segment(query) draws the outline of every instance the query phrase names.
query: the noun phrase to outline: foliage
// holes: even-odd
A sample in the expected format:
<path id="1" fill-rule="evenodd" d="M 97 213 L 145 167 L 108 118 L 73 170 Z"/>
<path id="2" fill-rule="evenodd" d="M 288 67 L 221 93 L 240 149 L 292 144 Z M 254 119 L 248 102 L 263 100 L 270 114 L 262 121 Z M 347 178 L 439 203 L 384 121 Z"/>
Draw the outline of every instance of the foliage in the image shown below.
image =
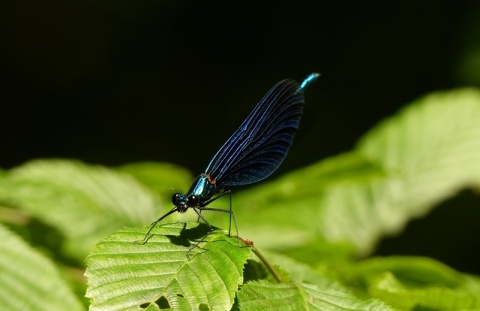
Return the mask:
<path id="1" fill-rule="evenodd" d="M 85 310 L 88 306 L 93 310 L 156 310 L 160 309 L 237 310 L 480 310 L 480 281 L 478 277 L 460 273 L 433 259 L 397 256 L 368 258 L 381 238 L 389 234 L 400 233 L 408 221 L 428 213 L 438 204 L 466 188 L 478 188 L 480 181 L 480 92 L 473 88 L 431 94 L 413 103 L 366 134 L 352 151 L 320 162 L 249 189 L 233 193 L 233 206 L 241 236 L 255 241 L 253 246 L 248 240 L 229 237 L 225 231 L 219 229 L 209 232 L 206 226 L 195 221 L 186 223 L 183 215 L 173 215 L 158 224 L 144 241 L 150 223 L 170 209 L 171 187 L 184 191 L 191 181 L 191 175 L 182 168 L 162 163 L 135 163 L 119 168 L 110 168 L 69 160 L 36 160 L 0 173 L 0 285 L 0 302 L 4 310 Z M 229 219 L 222 213 L 205 212 L 205 217 L 218 227 L 227 228 Z M 262 259 L 252 254 L 261 252 L 283 280 L 279 283 L 273 278 Z"/>
<path id="2" fill-rule="evenodd" d="M 198 244 L 192 244 L 189 240 L 200 239 L 208 233 L 208 228 L 197 223 L 177 223 L 156 228 L 146 243 L 132 243 L 132 241 L 142 241 L 145 233 L 143 229 L 131 228 L 120 230 L 104 239 L 94 248 L 87 261 L 88 270 L 86 274 L 90 281 L 87 296 L 92 297 L 92 310 L 117 309 L 135 309 L 139 306 L 145 308 L 151 305 L 160 307 L 163 303 L 178 309 L 200 309 L 201 304 L 208 305 L 210 310 L 224 310 L 230 308 L 233 303 L 236 290 L 243 280 L 243 267 L 250 255 L 248 247 L 239 248 L 237 240 L 222 233 L 211 233 Z"/>

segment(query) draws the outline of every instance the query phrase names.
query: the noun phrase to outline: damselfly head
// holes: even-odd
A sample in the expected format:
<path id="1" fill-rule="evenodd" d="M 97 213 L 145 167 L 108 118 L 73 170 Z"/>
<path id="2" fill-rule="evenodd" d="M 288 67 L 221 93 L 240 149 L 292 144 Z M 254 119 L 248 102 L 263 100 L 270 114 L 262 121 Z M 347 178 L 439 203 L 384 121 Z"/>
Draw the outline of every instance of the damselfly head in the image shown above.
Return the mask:
<path id="1" fill-rule="evenodd" d="M 183 194 L 177 193 L 175 193 L 172 197 L 172 202 L 175 207 L 176 207 L 178 212 L 182 213 L 186 212 L 189 207 L 195 207 L 198 205 L 199 201 L 197 196 L 196 195 L 192 195 L 188 196 Z"/>

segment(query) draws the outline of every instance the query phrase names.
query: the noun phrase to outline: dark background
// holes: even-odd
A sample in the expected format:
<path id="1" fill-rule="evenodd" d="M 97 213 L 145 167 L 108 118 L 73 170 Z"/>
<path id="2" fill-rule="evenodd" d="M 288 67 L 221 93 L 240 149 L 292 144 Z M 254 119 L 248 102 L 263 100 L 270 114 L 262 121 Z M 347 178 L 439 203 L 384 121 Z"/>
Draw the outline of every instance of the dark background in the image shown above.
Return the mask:
<path id="1" fill-rule="evenodd" d="M 75 158 L 91 163 L 114 165 L 147 160 L 172 162 L 188 168 L 195 174 L 201 172 L 214 154 L 268 89 L 280 80 L 289 77 L 300 80 L 313 71 L 322 73 L 320 80 L 308 90 L 304 117 L 292 149 L 278 174 L 351 149 L 358 138 L 379 121 L 395 112 L 405 104 L 429 92 L 472 84 L 458 75 L 457 67 L 466 46 L 465 31 L 475 11 L 474 1 L 292 1 L 283 3 L 275 1 L 43 1 L 1 1 L 0 9 L 0 168 L 10 168 L 34 158 L 52 157 Z M 479 218 L 478 199 L 467 191 L 434 211 L 430 217 L 410 224 L 404 237 L 413 235 L 412 240 L 388 239 L 379 247 L 379 254 L 412 254 L 433 256 L 461 270 L 480 273 L 478 252 L 479 244 L 466 220 Z M 435 241 L 451 243 L 434 247 Z M 422 228 L 440 228 L 425 233 Z M 440 254 L 434 252 L 439 249 L 448 251 Z M 447 232 L 446 226 L 457 228 Z"/>

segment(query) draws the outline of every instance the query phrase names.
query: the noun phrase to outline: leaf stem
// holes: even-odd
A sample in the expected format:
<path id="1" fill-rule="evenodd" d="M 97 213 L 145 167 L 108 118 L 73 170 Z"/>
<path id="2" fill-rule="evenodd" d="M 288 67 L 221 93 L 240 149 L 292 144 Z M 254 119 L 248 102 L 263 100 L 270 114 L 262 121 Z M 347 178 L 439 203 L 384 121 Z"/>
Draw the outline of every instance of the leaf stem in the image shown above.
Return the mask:
<path id="1" fill-rule="evenodd" d="M 253 247 L 252 248 L 252 249 L 255 254 L 270 272 L 277 281 L 278 283 L 282 283 L 282 280 L 280 276 L 269 262 L 258 249 L 254 247 L 253 242 L 254 241 L 237 236 L 238 239 L 242 241 L 245 245 Z"/>

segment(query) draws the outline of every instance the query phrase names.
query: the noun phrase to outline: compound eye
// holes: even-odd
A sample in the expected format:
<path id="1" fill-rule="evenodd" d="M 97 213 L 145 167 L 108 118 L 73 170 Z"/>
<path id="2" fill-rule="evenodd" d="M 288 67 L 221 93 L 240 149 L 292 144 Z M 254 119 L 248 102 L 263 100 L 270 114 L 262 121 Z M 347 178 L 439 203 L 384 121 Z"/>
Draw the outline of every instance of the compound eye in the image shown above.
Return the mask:
<path id="1" fill-rule="evenodd" d="M 173 205 L 177 206 L 178 202 L 179 204 L 179 200 L 180 194 L 179 193 L 175 193 L 172 197 L 172 201 Z"/>
<path id="2" fill-rule="evenodd" d="M 197 206 L 198 204 L 198 197 L 194 195 L 191 195 L 188 199 L 188 206 Z"/>

